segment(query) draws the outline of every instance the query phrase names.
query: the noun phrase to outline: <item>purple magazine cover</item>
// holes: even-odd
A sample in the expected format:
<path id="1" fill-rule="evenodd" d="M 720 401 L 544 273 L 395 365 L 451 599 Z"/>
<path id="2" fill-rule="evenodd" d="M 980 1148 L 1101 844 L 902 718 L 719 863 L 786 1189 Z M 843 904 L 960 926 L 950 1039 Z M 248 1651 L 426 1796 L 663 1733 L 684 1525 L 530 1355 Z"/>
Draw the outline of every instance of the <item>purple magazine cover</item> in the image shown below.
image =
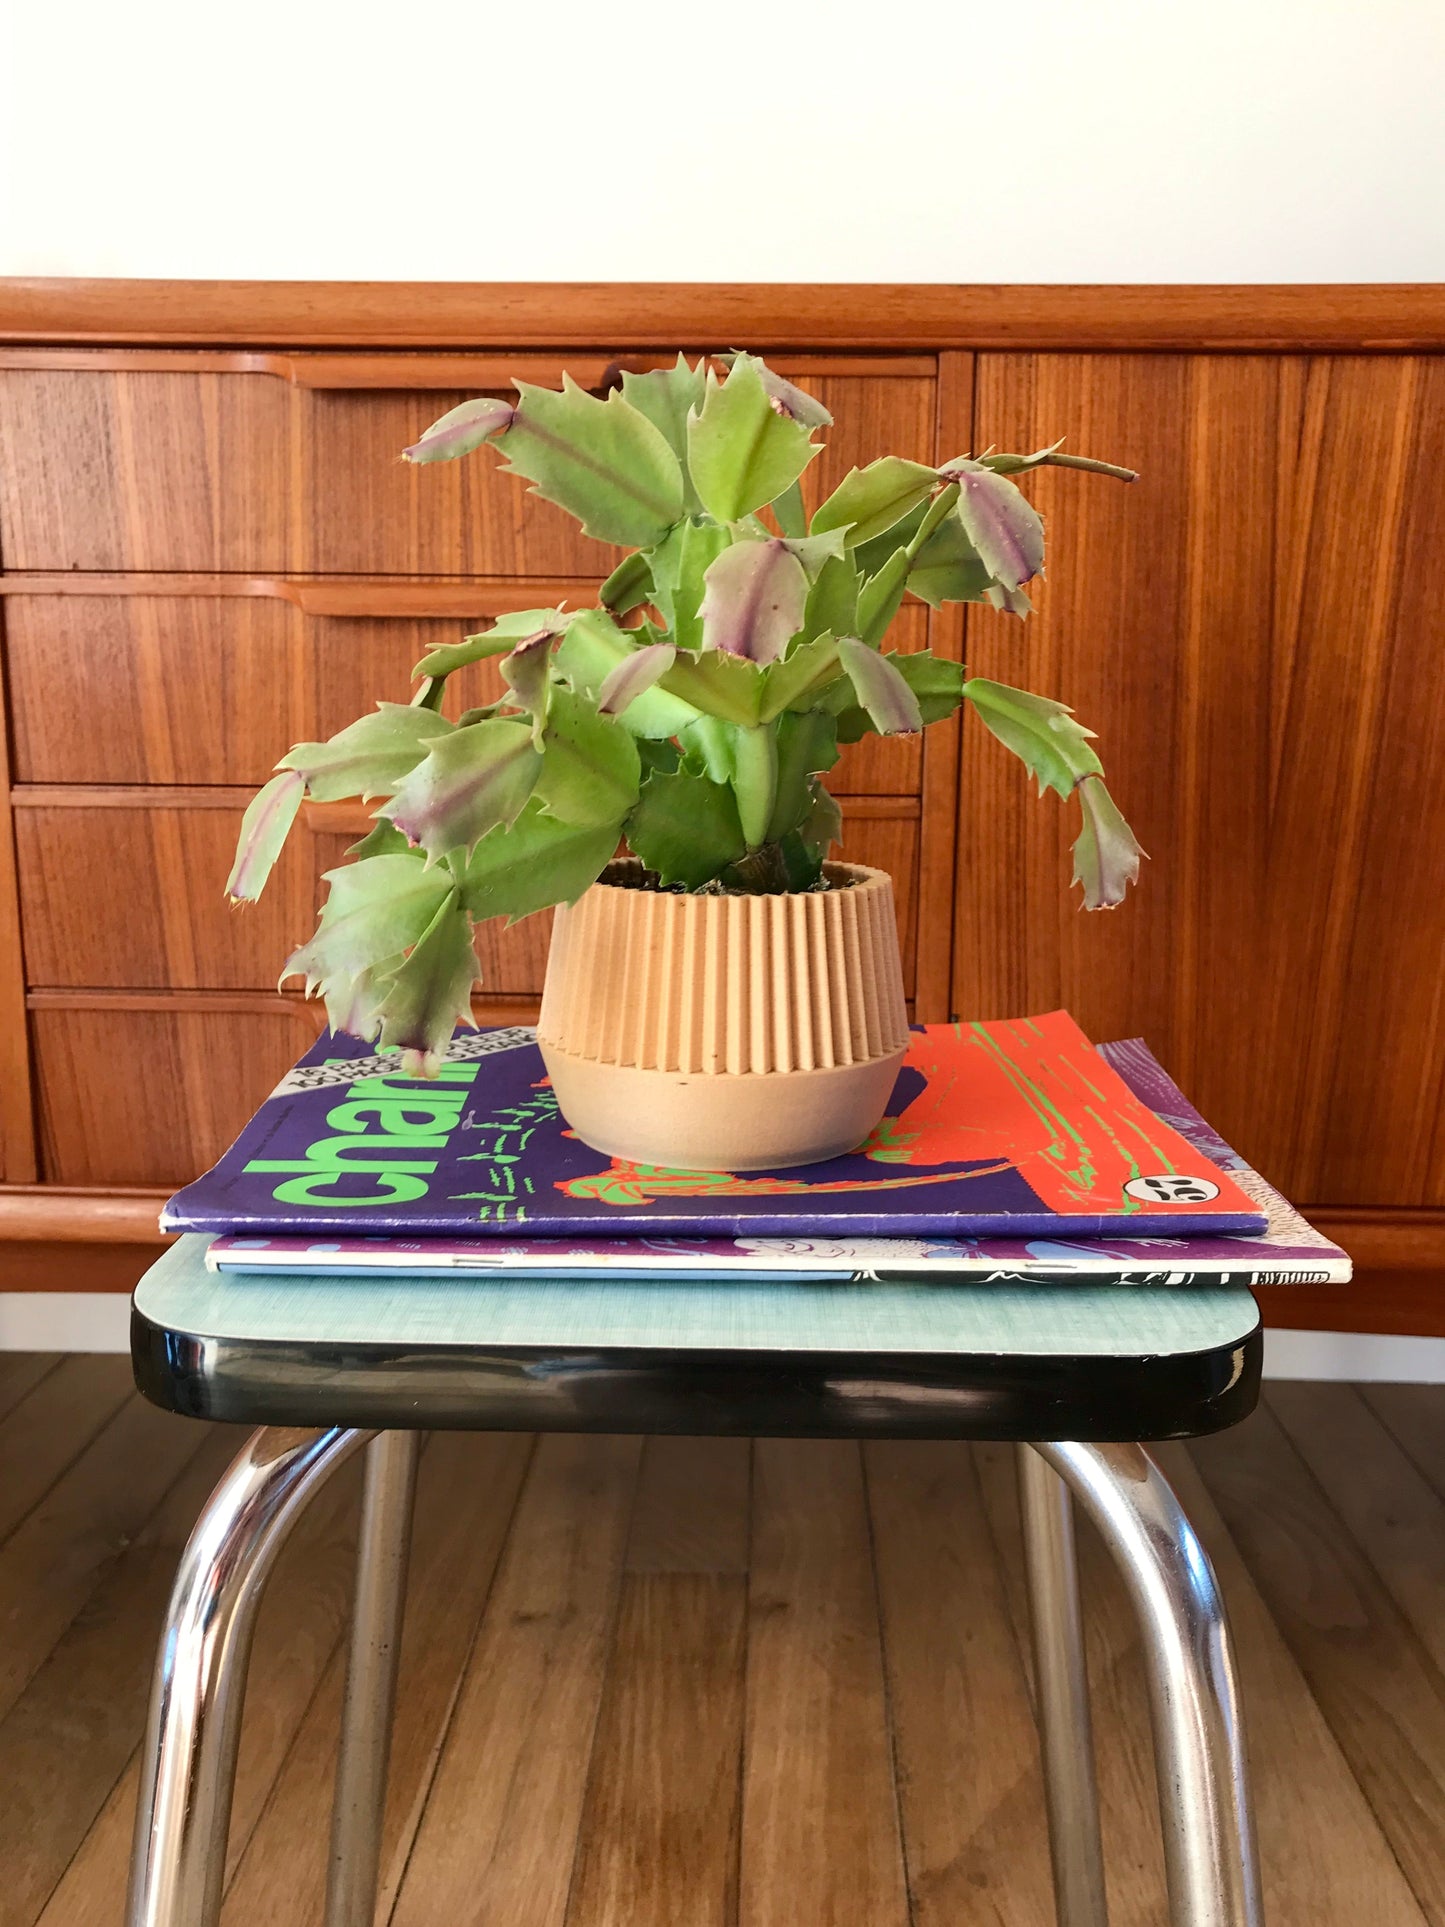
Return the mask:
<path id="1" fill-rule="evenodd" d="M 560 1118 L 530 1029 L 458 1032 L 436 1081 L 422 1082 L 357 1039 L 324 1034 L 282 1083 L 215 1168 L 170 1200 L 161 1222 L 170 1231 L 485 1237 L 1083 1237 L 1262 1233 L 1267 1213 L 1211 1151 L 1153 1111 L 1063 1013 L 1027 1019 L 915 1029 L 886 1116 L 866 1143 L 845 1157 L 795 1170 L 748 1174 L 678 1172 L 616 1160 L 581 1143 Z M 1163 1079 L 1142 1045 L 1128 1046 Z"/>

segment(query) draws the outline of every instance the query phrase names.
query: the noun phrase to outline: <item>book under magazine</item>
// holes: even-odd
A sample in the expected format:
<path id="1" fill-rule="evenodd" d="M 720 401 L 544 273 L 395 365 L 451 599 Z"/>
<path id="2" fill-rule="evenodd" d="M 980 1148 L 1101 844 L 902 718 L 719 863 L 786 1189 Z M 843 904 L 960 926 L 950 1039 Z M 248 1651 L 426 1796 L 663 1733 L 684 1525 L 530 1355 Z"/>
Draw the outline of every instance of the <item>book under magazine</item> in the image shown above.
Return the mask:
<path id="1" fill-rule="evenodd" d="M 399 1061 L 347 1036 L 325 1034 L 281 1083 L 215 1168 L 169 1200 L 162 1227 L 247 1237 L 254 1269 L 264 1254 L 255 1237 L 288 1235 L 346 1247 L 328 1258 L 379 1250 L 376 1239 L 507 1243 L 566 1240 L 584 1263 L 595 1241 L 628 1238 L 630 1261 L 644 1240 L 788 1240 L 1039 1240 L 1257 1237 L 1269 1228 L 1268 1190 L 1195 1114 L 1140 1042 L 1094 1048 L 1065 1012 L 1032 1019 L 926 1026 L 914 1031 L 884 1119 L 856 1151 L 821 1164 L 762 1173 L 680 1171 L 613 1158 L 582 1143 L 560 1117 L 532 1031 L 518 1028 L 458 1032 L 434 1080 L 407 1076 Z M 565 1253 L 553 1242 L 552 1267 Z"/>

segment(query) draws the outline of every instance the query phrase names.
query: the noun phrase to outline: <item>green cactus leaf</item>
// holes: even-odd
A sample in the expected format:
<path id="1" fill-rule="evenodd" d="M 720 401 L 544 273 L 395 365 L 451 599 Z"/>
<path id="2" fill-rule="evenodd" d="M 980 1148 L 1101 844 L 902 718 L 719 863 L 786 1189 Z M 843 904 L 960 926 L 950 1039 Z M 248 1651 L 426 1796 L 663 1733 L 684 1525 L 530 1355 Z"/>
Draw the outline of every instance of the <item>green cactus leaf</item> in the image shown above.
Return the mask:
<path id="1" fill-rule="evenodd" d="M 554 667 L 576 694 L 597 703 L 609 676 L 650 640 L 646 632 L 622 631 L 602 611 L 584 610 L 576 614 L 554 656 Z M 633 700 L 619 719 L 632 736 L 662 740 L 676 735 L 697 718 L 699 712 L 692 704 L 655 686 Z"/>
<path id="2" fill-rule="evenodd" d="M 573 618 L 563 611 L 553 608 L 512 612 L 501 617 L 489 628 L 456 644 L 443 645 L 431 651 L 416 664 L 412 672 L 414 678 L 444 676 L 475 662 L 510 652 L 522 639 L 545 630 L 561 634 Z"/>
<path id="3" fill-rule="evenodd" d="M 676 525 L 651 555 L 653 599 L 675 643 L 682 649 L 695 651 L 702 646 L 701 605 L 705 591 L 705 579 L 708 569 L 732 544 L 731 532 L 711 522 L 699 522 L 689 518 Z"/>
<path id="4" fill-rule="evenodd" d="M 641 776 L 640 760 L 635 741 L 621 722 L 598 714 L 592 704 L 563 687 L 555 688 L 544 738 L 544 758 L 535 782 L 535 795 L 552 816 L 581 829 L 620 824 L 637 800 Z"/>
<path id="5" fill-rule="evenodd" d="M 808 532 L 808 517 L 799 483 L 795 480 L 772 502 L 771 506 L 779 528 L 784 536 L 793 539 L 804 539 Z"/>
<path id="6" fill-rule="evenodd" d="M 598 602 L 602 609 L 614 615 L 624 615 L 648 600 L 652 592 L 652 578 L 648 555 L 639 550 L 624 557 L 601 586 L 598 593 Z"/>
<path id="7" fill-rule="evenodd" d="M 947 517 L 920 548 L 907 577 L 907 588 L 932 607 L 939 608 L 949 602 L 979 602 L 985 600 L 992 581 L 987 568 L 973 546 L 955 512 Z"/>
<path id="8" fill-rule="evenodd" d="M 533 792 L 544 760 L 533 744 L 531 726 L 511 719 L 493 718 L 457 730 L 438 741 L 378 813 L 396 824 L 412 844 L 421 846 L 434 863 L 456 849 L 469 852 L 493 826 L 512 822 Z"/>
<path id="9" fill-rule="evenodd" d="M 511 923 L 558 903 L 574 903 L 595 880 L 615 852 L 621 835 L 621 822 L 580 828 L 546 812 L 536 798 L 527 804 L 511 826 L 494 828 L 477 844 L 461 878 L 461 898 L 466 908 L 476 921 L 504 915 Z"/>
<path id="10" fill-rule="evenodd" d="M 1089 740 L 1093 734 L 1078 723 L 1069 707 L 1051 699 L 977 677 L 963 684 L 963 696 L 971 702 L 990 731 L 1027 765 L 1038 781 L 1040 794 L 1051 788 L 1064 797 L 1077 793 L 1083 814 L 1082 830 L 1074 846 L 1074 881 L 1083 885 L 1085 909 L 1114 907 L 1122 900 L 1129 883 L 1136 881 L 1142 850 L 1103 782 L 1103 767 Z"/>
<path id="11" fill-rule="evenodd" d="M 753 362 L 740 356 L 723 384 L 710 372 L 704 402 L 689 420 L 688 466 L 703 507 L 720 523 L 734 523 L 774 500 L 797 479 L 821 450 L 809 426 L 776 408 Z"/>
<path id="12" fill-rule="evenodd" d="M 896 616 L 906 592 L 910 561 L 907 548 L 900 548 L 893 553 L 874 576 L 865 582 L 859 593 L 857 634 L 864 643 L 874 649 L 878 648 Z"/>
<path id="13" fill-rule="evenodd" d="M 893 529 L 929 498 L 939 485 L 936 470 L 897 456 L 883 456 L 861 469 L 854 467 L 814 514 L 810 525 L 813 532 L 845 529 L 850 547 L 867 542 Z"/>
<path id="14" fill-rule="evenodd" d="M 471 1025 L 470 989 L 481 975 L 473 943 L 471 922 L 453 890 L 435 912 L 433 918 L 392 977 L 376 1010 L 381 1046 L 419 1054 L 424 1060 L 423 1070 L 430 1069 L 446 1049 L 458 1024 Z"/>
<path id="15" fill-rule="evenodd" d="M 270 779 L 252 799 L 242 818 L 235 858 L 226 886 L 226 894 L 236 903 L 257 901 L 281 851 L 301 805 L 306 787 L 304 773 L 285 770 Z"/>
<path id="16" fill-rule="evenodd" d="M 985 679 L 971 678 L 962 685 L 962 696 L 971 703 L 989 730 L 1023 761 L 1038 780 L 1040 795 L 1048 788 L 1067 798 L 1083 776 L 1102 774 L 1102 764 L 1090 744 L 1091 732 L 1077 722 L 1071 709 L 1057 701 Z"/>
<path id="17" fill-rule="evenodd" d="M 805 609 L 802 635 L 806 641 L 826 633 L 835 635 L 858 633 L 858 601 L 861 579 L 853 557 L 843 556 L 826 561 L 811 588 Z"/>
<path id="18" fill-rule="evenodd" d="M 682 466 L 661 431 L 617 390 L 601 401 L 564 375 L 562 392 L 518 382 L 519 403 L 513 422 L 497 443 L 510 471 L 531 480 L 533 492 L 565 509 L 581 522 L 585 533 L 603 541 L 641 548 L 651 547 L 685 511 Z"/>
<path id="19" fill-rule="evenodd" d="M 843 637 L 838 642 L 840 664 L 853 686 L 859 705 L 866 710 L 878 733 L 886 735 L 917 733 L 923 726 L 918 700 L 899 667 L 896 656 L 886 655 L 855 638 Z"/>
<path id="20" fill-rule="evenodd" d="M 405 837 L 392 823 L 382 819 L 376 821 L 372 829 L 355 844 L 348 846 L 346 853 L 351 858 L 364 858 L 380 855 L 406 854 L 410 848 Z"/>
<path id="21" fill-rule="evenodd" d="M 766 723 L 786 709 L 807 707 L 838 673 L 838 646 L 833 635 L 824 634 L 796 647 L 784 661 L 771 665 L 766 672 L 759 720 Z"/>
<path id="22" fill-rule="evenodd" d="M 774 806 L 764 840 L 778 843 L 801 826 L 813 807 L 813 777 L 833 768 L 838 759 L 835 719 L 820 710 L 812 710 L 797 714 L 784 714 L 777 725 L 777 776 Z"/>
<path id="23" fill-rule="evenodd" d="M 699 505 L 686 469 L 689 413 L 702 405 L 705 394 L 705 364 L 701 361 L 691 367 L 681 352 L 671 367 L 639 373 L 624 370 L 621 390 L 626 400 L 659 429 L 683 467 L 685 508 L 692 513 Z"/>
<path id="24" fill-rule="evenodd" d="M 696 890 L 714 879 L 747 852 L 733 789 L 685 768 L 671 774 L 653 774 L 642 787 L 638 802 L 625 827 L 628 845 L 647 869 L 655 873 L 664 885 Z"/>
<path id="25" fill-rule="evenodd" d="M 391 794 L 405 775 L 426 755 L 434 740 L 451 732 L 454 726 L 433 710 L 384 702 L 375 711 L 355 721 L 326 742 L 297 744 L 283 759 L 279 767 L 303 773 L 310 796 L 321 802 Z"/>
<path id="26" fill-rule="evenodd" d="M 739 819 L 747 847 L 752 850 L 768 840 L 768 831 L 777 798 L 779 730 L 772 726 L 734 729 L 732 785 L 737 801 Z"/>
<path id="27" fill-rule="evenodd" d="M 378 973 L 389 959 L 398 964 L 425 931 L 440 906 L 452 893 L 453 880 L 444 867 L 426 865 L 419 853 L 365 857 L 325 874 L 329 890 L 314 937 L 287 960 L 280 981 L 296 975 L 304 978 L 308 994 L 319 987 L 331 1012 L 333 997 L 345 1010 L 353 979 L 366 970 Z M 353 1022 L 339 1026 L 363 1034 Z"/>
<path id="28" fill-rule="evenodd" d="M 765 682 L 763 669 L 757 664 L 715 649 L 698 656 L 681 655 L 658 684 L 658 689 L 683 699 L 697 711 L 745 727 L 755 726 L 760 719 Z"/>

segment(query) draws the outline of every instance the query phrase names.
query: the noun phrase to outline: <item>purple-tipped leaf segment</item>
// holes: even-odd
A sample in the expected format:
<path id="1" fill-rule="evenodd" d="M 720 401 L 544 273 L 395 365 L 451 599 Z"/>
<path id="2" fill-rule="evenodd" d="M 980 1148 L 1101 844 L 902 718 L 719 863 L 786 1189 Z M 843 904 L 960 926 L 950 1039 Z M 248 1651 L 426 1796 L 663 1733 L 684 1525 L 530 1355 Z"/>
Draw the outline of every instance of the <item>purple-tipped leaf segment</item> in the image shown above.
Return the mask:
<path id="1" fill-rule="evenodd" d="M 286 770 L 271 778 L 251 801 L 244 814 L 233 864 L 225 891 L 234 903 L 257 901 L 298 812 L 307 785 L 303 772 Z"/>
<path id="2" fill-rule="evenodd" d="M 403 451 L 403 459 L 413 463 L 426 463 L 454 459 L 470 452 L 510 428 L 516 412 L 513 404 L 497 397 L 481 397 L 461 404 L 433 423 L 417 442 Z"/>
<path id="3" fill-rule="evenodd" d="M 840 664 L 852 683 L 858 702 L 881 735 L 917 733 L 923 726 L 918 699 L 892 658 L 881 654 L 857 638 L 843 637 L 837 643 Z"/>
<path id="4" fill-rule="evenodd" d="M 956 482 L 960 491 L 957 512 L 965 533 L 993 579 L 1009 590 L 1017 590 L 1043 569 L 1044 533 L 1040 515 L 1011 481 L 977 462 L 963 458 L 938 471 L 945 480 Z"/>
<path id="5" fill-rule="evenodd" d="M 1136 882 L 1143 852 L 1129 826 L 1110 795 L 1100 775 L 1092 774 L 1080 778 L 1076 788 L 1083 814 L 1083 825 L 1073 848 L 1073 881 L 1082 886 L 1085 909 L 1113 908 L 1122 902 L 1128 886 Z"/>
<path id="6" fill-rule="evenodd" d="M 379 813 L 390 820 L 435 863 L 454 849 L 469 852 L 492 827 L 513 822 L 535 787 L 543 759 L 533 744 L 531 726 L 511 719 L 493 718 L 463 728 L 440 740 Z"/>
<path id="7" fill-rule="evenodd" d="M 740 541 L 720 555 L 705 572 L 705 594 L 701 606 L 702 648 L 721 651 L 757 663 L 771 663 L 783 654 L 791 637 L 801 630 L 809 586 L 806 570 L 785 540 Z"/>
<path id="8" fill-rule="evenodd" d="M 598 714 L 618 717 L 639 697 L 647 692 L 675 663 L 677 652 L 673 644 L 655 643 L 640 648 L 617 664 L 603 679 L 596 698 Z"/>

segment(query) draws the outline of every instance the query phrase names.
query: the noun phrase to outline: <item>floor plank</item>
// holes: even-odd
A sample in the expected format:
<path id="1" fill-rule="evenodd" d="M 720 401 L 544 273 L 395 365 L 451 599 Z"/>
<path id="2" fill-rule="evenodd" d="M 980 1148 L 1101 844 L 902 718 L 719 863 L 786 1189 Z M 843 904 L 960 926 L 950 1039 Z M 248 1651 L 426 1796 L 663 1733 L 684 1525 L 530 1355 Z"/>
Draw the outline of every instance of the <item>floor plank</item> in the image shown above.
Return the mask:
<path id="1" fill-rule="evenodd" d="M 132 1394 L 0 1547 L 0 1719 L 9 1712 L 87 1599 L 144 1524 L 181 1467 L 200 1447 L 203 1437 L 188 1421 L 160 1412 Z"/>
<path id="2" fill-rule="evenodd" d="M 0 1426 L 0 1544 L 10 1536 L 67 1468 L 133 1393 L 129 1362 L 109 1355 L 79 1355 L 62 1360 L 53 1370 L 40 1374 L 31 1389 L 22 1393 Z"/>
<path id="3" fill-rule="evenodd" d="M 1115 1568 L 1086 1521 L 1079 1519 L 1077 1536 L 1081 1582 L 1086 1604 L 1086 1648 L 1091 1687 L 1096 1759 L 1111 1927 L 1153 1927 L 1165 1917 L 1166 1897 L 1148 1710 L 1137 1625 Z M 1020 1653 L 1029 1655 L 1029 1622 L 1014 1446 L 975 1447 L 988 1516 Z"/>
<path id="4" fill-rule="evenodd" d="M 37 1384 L 61 1363 L 61 1354 L 25 1353 L 0 1353 L 0 1420 L 4 1420 L 13 1409 Z"/>
<path id="5" fill-rule="evenodd" d="M 0 1724 L 0 1782 L 8 1791 L 0 1807 L 0 1927 L 27 1927 L 46 1906 L 134 1754 L 146 1715 L 151 1670 L 139 1661 L 155 1639 L 178 1559 L 196 1516 L 227 1459 L 226 1442 L 207 1429 L 192 1427 L 187 1434 L 190 1454 L 149 1520 L 119 1555 Z M 62 1917 L 70 1927 L 94 1908 L 72 1887 L 73 1904 Z M 100 1918 L 118 1919 L 112 1888 Z"/>
<path id="6" fill-rule="evenodd" d="M 432 1440 L 419 1468 L 407 1610 L 404 1623 L 381 1862 L 381 1919 L 388 1914 L 414 1839 L 477 1624 L 488 1593 L 532 1447 L 528 1436 L 445 1434 Z M 319 1921 L 323 1913 L 329 1841 L 329 1819 L 346 1659 L 346 1613 L 342 1614 L 323 1677 L 290 1746 L 230 1887 L 222 1915 L 223 1927 L 242 1927 L 257 1921 Z M 466 1507 L 456 1504 L 459 1491 L 476 1495 Z"/>
<path id="7" fill-rule="evenodd" d="M 1029 1696 L 969 1446 L 887 1442 L 867 1447 L 865 1457 L 904 1838 L 914 1921 L 918 1927 L 953 1927 L 964 1920 L 985 1927 L 1054 1927 L 1039 1754 Z"/>
<path id="8" fill-rule="evenodd" d="M 1383 1423 L 1437 1493 L 1445 1497 L 1445 1389 L 1434 1385 L 1380 1385 L 1361 1386 L 1360 1393 L 1369 1407 Z"/>
<path id="9" fill-rule="evenodd" d="M 684 1440 L 530 1439 L 448 1434 L 423 1455 L 378 1921 L 402 1927 L 882 1927 L 1050 1927 L 1052 1914 L 1028 1679 L 1028 1633 L 1012 1447 Z M 1239 1653 L 1270 1927 L 1445 1927 L 1445 1822 L 1435 1788 L 1445 1771 L 1445 1389 L 1274 1386 L 1262 1415 L 1229 1436 L 1160 1452 L 1226 1588 Z M 191 1522 L 242 1433 L 167 1417 L 126 1396 L 104 1416 L 105 1375 L 32 1361 L 0 1379 L 0 1424 L 44 1465 L 0 1558 L 0 1927 L 120 1927 L 143 1712 L 162 1601 Z M 225 1927 L 315 1927 L 320 1914 L 361 1466 L 355 1461 L 314 1501 L 282 1555 L 261 1613 L 238 1782 Z M 1156 1927 L 1165 1916 L 1147 1712 L 1136 1630 L 1116 1570 L 1091 1529 L 1079 1531 L 1113 1927 Z M 57 1377 L 75 1394 L 26 1408 Z"/>
<path id="10" fill-rule="evenodd" d="M 751 1447 L 746 1440 L 658 1438 L 646 1442 L 629 1540 L 610 1667 L 592 1757 L 567 1917 L 568 1927 L 677 1927 L 728 1927 L 736 1921 L 745 1664 Z"/>
<path id="11" fill-rule="evenodd" d="M 1266 1917 L 1271 1927 L 1306 1927 L 1338 1922 L 1340 1927 L 1421 1927 L 1424 1918 L 1386 1837 L 1244 1557 L 1201 1476 L 1190 1448 L 1160 1447 L 1159 1457 L 1213 1564 L 1225 1598 L 1238 1660 L 1251 1779 L 1258 1824 Z"/>
<path id="12" fill-rule="evenodd" d="M 799 1896 L 807 1896 L 809 1927 L 893 1927 L 908 1920 L 907 1889 L 895 1794 L 861 1455 L 853 1443 L 766 1440 L 756 1443 L 739 1920 L 743 1927 L 797 1927 Z"/>
<path id="13" fill-rule="evenodd" d="M 304 1717 L 319 1674 L 338 1639 L 350 1589 L 359 1477 L 355 1465 L 342 1468 L 305 1510 L 281 1553 L 260 1610 L 250 1668 L 227 1859 L 234 1866 L 261 1814 L 297 1726 Z M 144 1712 L 143 1696 L 131 1726 L 131 1752 L 124 1771 L 73 1858 L 41 1917 L 44 1927 L 117 1927 L 128 1868 Z M 180 1552 L 216 1481 L 244 1442 L 245 1428 L 191 1426 L 205 1448 L 156 1519 L 155 1532 L 170 1541 L 165 1558 L 156 1547 L 167 1592 Z M 162 1607 L 157 1604 L 133 1676 L 148 1692 Z"/>
<path id="14" fill-rule="evenodd" d="M 394 1927 L 475 1927 L 505 1920 L 507 1927 L 562 1927 L 638 1467 L 638 1440 L 550 1436 L 538 1445 L 392 1916 Z"/>
<path id="15" fill-rule="evenodd" d="M 1445 1783 L 1445 1681 L 1272 1412 L 1263 1406 L 1245 1425 L 1195 1445 L 1194 1459 L 1397 1858 L 1428 1920 L 1445 1923 L 1445 1808 L 1438 1791 Z"/>
<path id="16" fill-rule="evenodd" d="M 1273 1386 L 1266 1402 L 1370 1562 L 1438 1670 L 1445 1675 L 1445 1503 L 1355 1389 L 1349 1385 L 1298 1383 Z"/>

